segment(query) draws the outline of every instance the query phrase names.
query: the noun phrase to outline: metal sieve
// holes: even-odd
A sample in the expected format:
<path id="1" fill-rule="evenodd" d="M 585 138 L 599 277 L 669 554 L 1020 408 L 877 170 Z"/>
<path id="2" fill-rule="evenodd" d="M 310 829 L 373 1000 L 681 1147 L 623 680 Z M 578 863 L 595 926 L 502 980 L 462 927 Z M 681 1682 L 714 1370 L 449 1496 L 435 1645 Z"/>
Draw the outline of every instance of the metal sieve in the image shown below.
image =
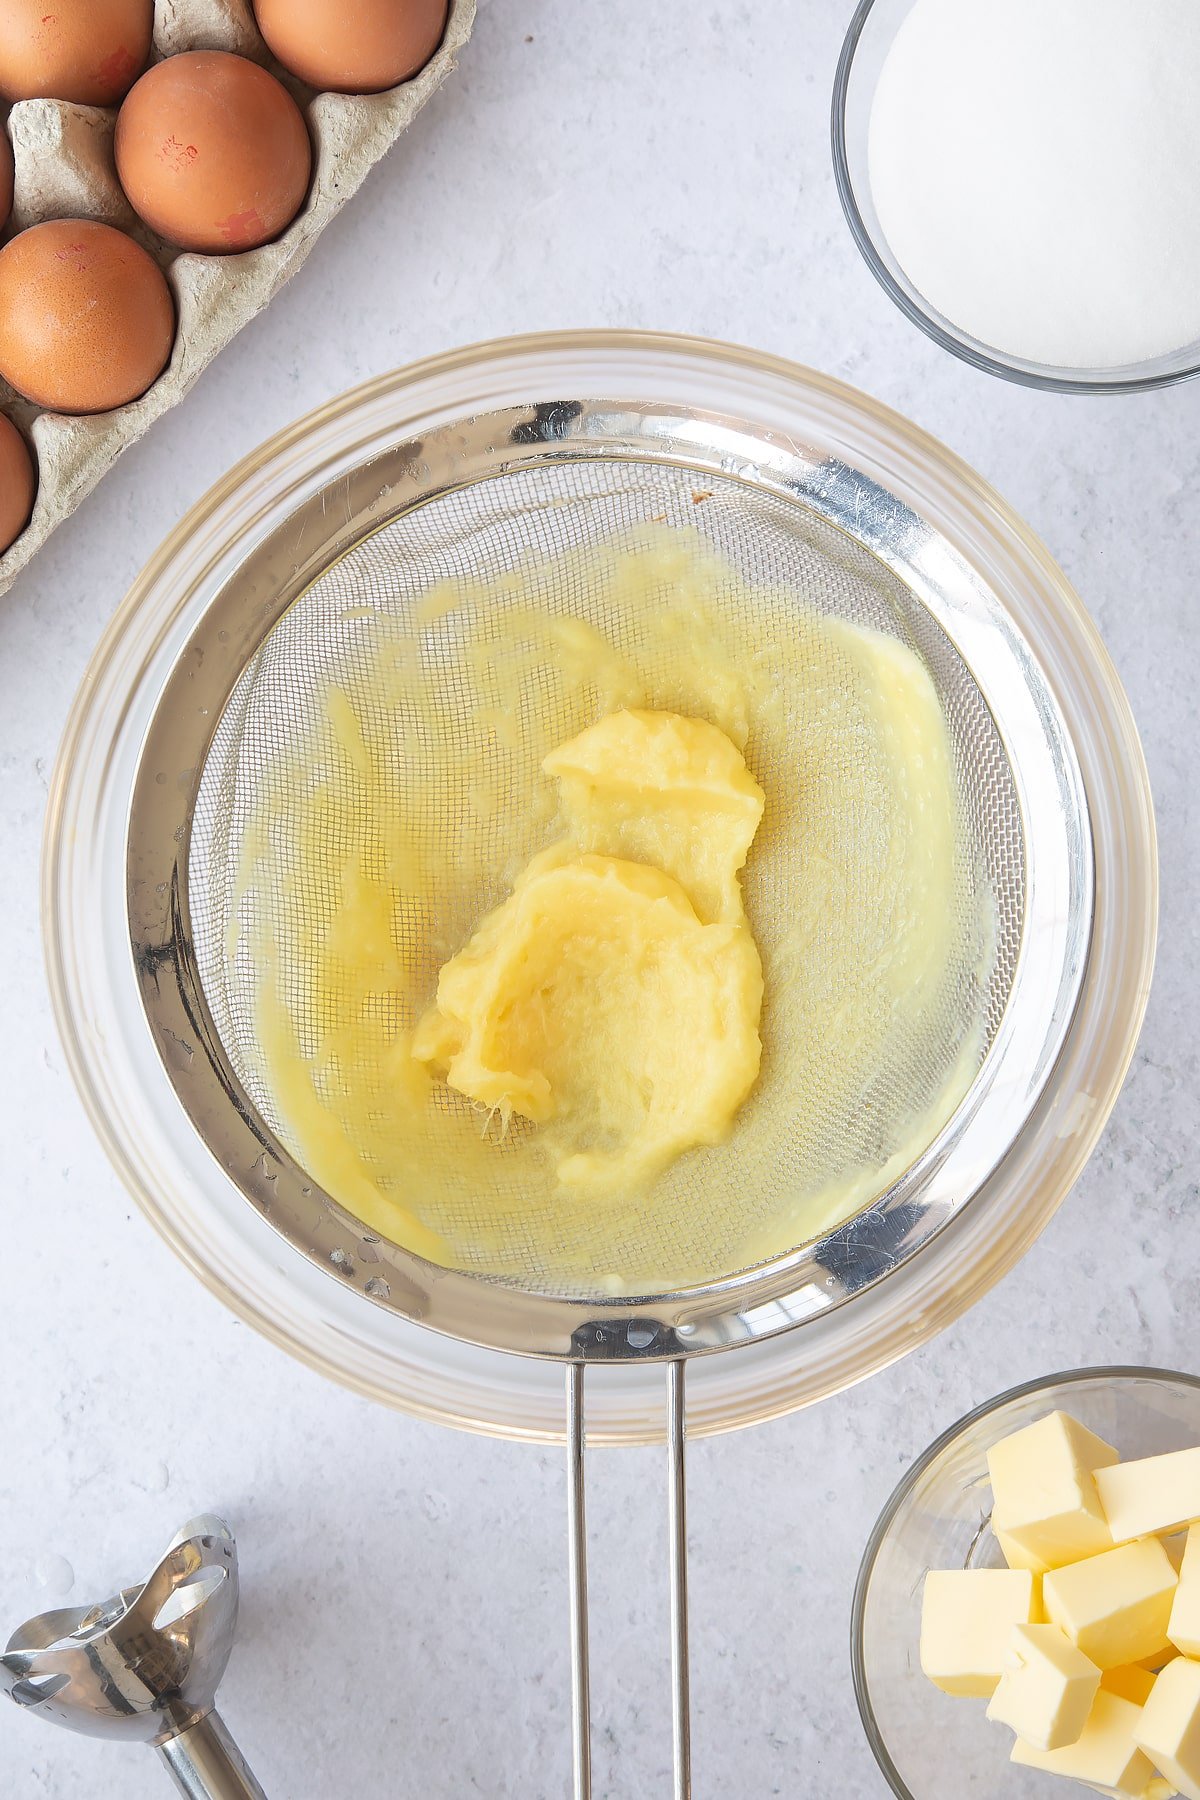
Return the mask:
<path id="1" fill-rule="evenodd" d="M 594 1294 L 615 1268 L 627 1290 L 722 1278 L 816 1233 L 781 1201 L 804 1195 L 815 1225 L 847 1181 L 875 1180 L 913 1136 L 920 1151 L 946 1120 L 945 1085 L 990 1048 L 1012 986 L 1021 937 L 1025 856 L 1018 798 L 995 721 L 960 656 L 924 608 L 865 552 L 788 502 L 727 479 L 636 462 L 597 460 L 512 472 L 435 497 L 357 543 L 295 598 L 241 673 L 204 758 L 190 829 L 188 892 L 197 975 L 238 1080 L 275 1136 L 306 1163 L 261 1044 L 259 997 L 267 974 L 310 1058 L 362 1000 L 349 979 L 313 980 L 313 948 L 334 933 L 345 863 L 386 869 L 399 825 L 404 862 L 435 871 L 414 894 L 415 869 L 385 899 L 421 965 L 411 998 L 378 971 L 370 997 L 390 1036 L 412 1025 L 432 996 L 435 968 L 505 896 L 505 869 L 525 862 L 557 828 L 526 797 L 526 778 L 565 729 L 553 638 L 521 639 L 519 679 L 496 674 L 510 633 L 528 633 L 527 615 L 589 628 L 587 655 L 611 653 L 644 684 L 640 698 L 690 711 L 696 702 L 677 630 L 749 634 L 775 729 L 752 733 L 747 752 L 768 799 L 743 885 L 774 1006 L 766 1008 L 764 1061 L 755 1093 L 721 1155 L 687 1157 L 655 1184 L 653 1205 L 572 1209 L 527 1152 L 532 1131 L 515 1120 L 476 1166 L 479 1115 L 448 1088 L 438 1090 L 446 1137 L 367 1162 L 370 1177 L 437 1231 L 456 1267 L 536 1293 Z M 825 1029 L 797 1030 L 791 929 L 816 878 L 813 862 L 836 853 L 838 907 L 866 925 L 848 948 L 867 963 L 894 929 L 874 864 L 887 858 L 890 820 L 879 799 L 881 748 L 853 685 L 860 679 L 830 619 L 865 630 L 917 656 L 945 721 L 962 822 L 947 916 L 947 963 L 918 1012 L 893 1012 L 870 1057 L 869 1075 L 838 1066 Z M 835 782 L 849 851 L 811 835 L 809 787 Z M 332 691 L 373 774 L 364 796 L 346 747 L 321 726 Z M 825 920 L 804 955 L 836 960 L 838 924 Z M 573 709 L 589 721 L 606 705 L 585 673 Z M 890 994 L 878 979 L 853 1001 L 886 1015 Z M 360 1134 L 387 1108 L 387 1087 L 350 1121 Z M 481 818 L 469 802 L 485 772 L 489 797 Z M 821 998 L 844 1016 L 851 1002 L 844 989 Z M 844 706 L 829 737 L 829 690 Z M 514 715 L 502 738 L 494 725 L 499 709 Z M 619 608 L 612 589 L 633 586 Z"/>
<path id="2" fill-rule="evenodd" d="M 215 595 L 166 681 L 145 740 L 132 798 L 127 847 L 129 929 L 144 1007 L 170 1079 L 199 1134 L 241 1191 L 292 1245 L 376 1304 L 455 1338 L 567 1365 L 576 1794 L 590 1792 L 583 1475 L 585 1366 L 597 1363 L 667 1363 L 677 1795 L 689 1793 L 684 1465 L 686 1358 L 765 1339 L 847 1304 L 912 1258 L 964 1207 L 1017 1140 L 1063 1046 L 1086 965 L 1094 899 L 1091 836 L 1083 783 L 1062 715 L 1032 652 L 1003 606 L 941 536 L 862 472 L 739 418 L 667 404 L 575 398 L 481 412 L 439 425 L 338 477 L 256 545 Z M 652 522 L 698 530 L 743 581 L 793 593 L 797 633 L 813 612 L 871 627 L 915 651 L 933 681 L 949 731 L 965 845 L 958 902 L 989 920 L 986 946 L 932 1011 L 922 1043 L 907 1046 L 857 1116 L 836 1120 L 836 1157 L 873 1157 L 887 1182 L 874 1200 L 812 1242 L 781 1241 L 768 1259 L 740 1267 L 731 1246 L 714 1247 L 709 1280 L 624 1296 L 557 1275 L 551 1211 L 534 1214 L 502 1260 L 472 1259 L 470 1197 L 459 1221 L 457 1268 L 444 1269 L 365 1229 L 300 1166 L 256 1055 L 245 968 L 229 953 L 231 920 L 241 905 L 238 852 L 265 768 L 309 716 L 331 668 L 368 707 L 358 629 L 372 612 L 403 620 L 432 585 L 543 567 L 586 544 L 618 542 Z M 899 1173 L 889 1169 L 887 1119 L 922 1105 L 948 1062 L 972 1042 L 976 1066 L 964 1099 Z M 793 1147 L 784 1131 L 744 1196 L 746 1217 L 760 1227 L 782 1208 Z M 672 1191 L 671 1227 L 711 1235 L 703 1158 L 693 1159 Z M 660 1253 L 661 1220 L 648 1208 L 630 1267 Z M 760 896 L 763 921 L 789 907 L 787 866 Z M 463 936 L 495 896 L 481 891 L 453 927 Z M 566 588 L 550 603 L 586 617 L 587 595 Z M 496 1183 L 511 1181 L 509 1160 L 496 1156 Z"/>

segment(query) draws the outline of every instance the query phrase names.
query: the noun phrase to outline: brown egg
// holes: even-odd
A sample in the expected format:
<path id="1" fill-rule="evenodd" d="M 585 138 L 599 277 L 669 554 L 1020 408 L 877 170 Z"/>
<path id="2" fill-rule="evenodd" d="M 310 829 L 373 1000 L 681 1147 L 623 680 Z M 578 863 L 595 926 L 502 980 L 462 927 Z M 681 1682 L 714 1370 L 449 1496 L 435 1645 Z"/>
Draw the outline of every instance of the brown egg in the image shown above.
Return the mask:
<path id="1" fill-rule="evenodd" d="M 14 193 L 14 169 L 13 154 L 10 142 L 4 129 L 0 125 L 0 233 L 5 228 L 11 213 Z"/>
<path id="2" fill-rule="evenodd" d="M 303 116 L 289 94 L 273 76 L 248 60 L 226 52 L 196 51 L 173 56 L 149 70 L 131 90 L 118 115 L 115 143 L 117 170 L 129 200 L 142 219 L 163 238 L 188 250 L 231 253 L 254 248 L 278 236 L 295 216 L 304 200 L 311 171 L 311 146 Z"/>
<path id="3" fill-rule="evenodd" d="M 166 279 L 152 258 L 124 232 L 92 221 L 55 219 L 22 231 L 0 250 L 0 373 L 21 393 L 40 406 L 62 413 L 94 413 L 125 405 L 145 391 L 167 365 L 174 336 L 174 308 Z"/>
<path id="4" fill-rule="evenodd" d="M 0 96 L 10 101 L 46 97 L 94 105 L 113 105 L 125 95 L 146 63 L 150 49 L 153 20 L 153 0 L 0 0 Z"/>
<path id="5" fill-rule="evenodd" d="M 448 11 L 448 0 L 253 0 L 257 22 L 268 47 L 287 70 L 317 89 L 357 93 L 380 91 L 410 79 L 429 61 L 443 38 Z"/>
<path id="6" fill-rule="evenodd" d="M 4 552 L 23 531 L 32 510 L 36 484 L 31 455 L 21 434 L 5 415 L 0 414 L 0 555 Z"/>

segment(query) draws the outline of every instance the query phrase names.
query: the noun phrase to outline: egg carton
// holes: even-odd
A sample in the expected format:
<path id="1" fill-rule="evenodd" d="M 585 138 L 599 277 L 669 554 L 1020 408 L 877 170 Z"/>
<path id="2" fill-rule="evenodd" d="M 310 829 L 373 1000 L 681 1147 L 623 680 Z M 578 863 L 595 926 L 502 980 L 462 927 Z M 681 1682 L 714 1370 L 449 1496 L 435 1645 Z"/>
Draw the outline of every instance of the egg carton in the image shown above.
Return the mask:
<path id="1" fill-rule="evenodd" d="M 442 45 L 418 76 L 390 91 L 362 96 L 315 92 L 275 64 L 258 32 L 249 0 L 155 0 L 154 60 L 194 48 L 234 51 L 269 68 L 293 94 L 306 118 L 313 146 L 313 174 L 307 199 L 297 218 L 275 242 L 251 251 L 219 257 L 178 251 L 144 227 L 130 207 L 116 176 L 113 143 L 117 109 L 35 99 L 13 105 L 7 122 L 15 163 L 14 231 L 55 217 L 83 217 L 118 226 L 143 245 L 164 270 L 176 305 L 177 333 L 169 365 L 142 398 L 99 416 L 66 416 L 43 411 L 17 395 L 0 378 L 0 407 L 25 431 L 37 454 L 38 492 L 30 523 L 0 560 L 0 595 L 55 528 L 96 485 L 117 456 L 187 392 L 210 361 L 301 266 L 320 233 L 449 74 L 473 26 L 476 0 L 452 0 Z"/>

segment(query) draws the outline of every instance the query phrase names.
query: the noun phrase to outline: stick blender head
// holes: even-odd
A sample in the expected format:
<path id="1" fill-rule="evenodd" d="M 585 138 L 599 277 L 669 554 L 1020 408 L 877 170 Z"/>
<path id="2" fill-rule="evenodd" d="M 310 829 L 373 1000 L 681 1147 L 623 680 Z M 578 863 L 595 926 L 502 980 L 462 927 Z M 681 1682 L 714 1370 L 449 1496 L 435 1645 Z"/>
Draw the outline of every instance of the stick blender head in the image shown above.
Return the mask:
<path id="1" fill-rule="evenodd" d="M 266 1800 L 215 1709 L 215 1694 L 232 1650 L 238 1611 L 237 1545 L 227 1525 L 215 1515 L 203 1515 L 184 1524 L 146 1580 L 90 1607 L 52 1610 L 28 1621 L 13 1634 L 0 1660 L 0 1684 L 18 1706 L 36 1711 L 70 1730 L 97 1737 L 147 1743 L 157 1750 L 179 1791 L 195 1800 Z"/>

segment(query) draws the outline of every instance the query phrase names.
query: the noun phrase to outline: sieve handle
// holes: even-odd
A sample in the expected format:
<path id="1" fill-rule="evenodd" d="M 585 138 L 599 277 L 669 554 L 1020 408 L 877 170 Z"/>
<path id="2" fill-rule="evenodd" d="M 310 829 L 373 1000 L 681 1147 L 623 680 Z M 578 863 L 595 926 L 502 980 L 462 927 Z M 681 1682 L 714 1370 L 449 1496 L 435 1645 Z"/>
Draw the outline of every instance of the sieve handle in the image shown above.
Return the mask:
<path id="1" fill-rule="evenodd" d="M 584 1455 L 584 1363 L 573 1363 L 567 1369 L 568 1520 L 573 1740 L 573 1789 L 575 1800 L 591 1800 L 590 1691 Z M 670 1579 L 672 1626 L 672 1698 L 674 1770 L 673 1800 L 691 1800 L 690 1688 L 688 1630 L 685 1441 L 685 1362 L 679 1358 L 667 1367 L 668 1508 L 670 1540 Z"/>
<path id="2" fill-rule="evenodd" d="M 575 1800 L 591 1800 L 590 1690 L 584 1461 L 584 1365 L 578 1362 L 567 1367 L 568 1523 L 569 1581 L 570 1596 L 573 1760 L 573 1789 Z"/>
<path id="3" fill-rule="evenodd" d="M 685 1436 L 685 1362 L 681 1359 L 669 1364 L 667 1374 L 668 1499 L 672 1650 L 672 1703 L 674 1770 L 674 1800 L 691 1800 L 691 1725 L 687 1565 Z"/>

